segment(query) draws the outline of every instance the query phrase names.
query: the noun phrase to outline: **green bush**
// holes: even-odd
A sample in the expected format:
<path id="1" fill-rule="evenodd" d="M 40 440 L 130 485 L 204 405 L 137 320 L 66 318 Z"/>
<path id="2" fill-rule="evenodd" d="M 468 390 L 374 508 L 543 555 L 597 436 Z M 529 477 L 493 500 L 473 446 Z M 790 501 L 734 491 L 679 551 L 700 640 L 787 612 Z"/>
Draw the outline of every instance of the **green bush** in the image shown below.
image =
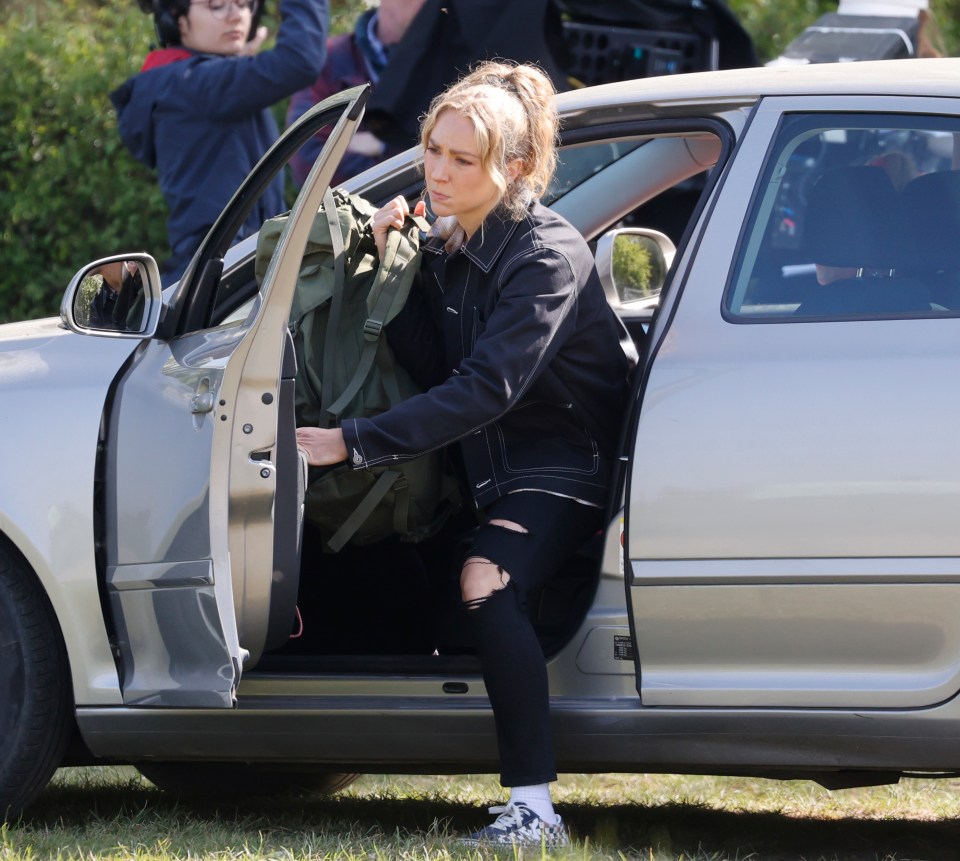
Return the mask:
<path id="1" fill-rule="evenodd" d="M 4 214 L 0 245 L 0 322 L 55 312 L 67 282 L 77 268 L 94 258 L 125 250 L 148 250 L 161 255 L 165 244 L 165 208 L 152 174 L 133 160 L 121 145 L 108 92 L 135 70 L 146 51 L 150 34 L 145 19 L 132 2 L 107 6 L 68 0 L 58 4 L 30 6 L 11 13 L 0 33 L 0 68 L 11 71 L 0 90 L 0 207 Z"/>
<path id="2" fill-rule="evenodd" d="M 751 0 L 728 0 L 729 5 L 754 40 L 756 51 L 762 63 L 781 54 L 789 43 L 821 15 L 827 12 L 836 11 L 838 3 L 833 0 Z"/>
<path id="3" fill-rule="evenodd" d="M 648 240 L 633 236 L 623 235 L 617 237 L 613 245 L 612 264 L 614 281 L 623 302 L 651 296 L 662 285 L 665 275 L 663 267 L 660 263 L 661 258 L 655 259 L 651 252 Z"/>

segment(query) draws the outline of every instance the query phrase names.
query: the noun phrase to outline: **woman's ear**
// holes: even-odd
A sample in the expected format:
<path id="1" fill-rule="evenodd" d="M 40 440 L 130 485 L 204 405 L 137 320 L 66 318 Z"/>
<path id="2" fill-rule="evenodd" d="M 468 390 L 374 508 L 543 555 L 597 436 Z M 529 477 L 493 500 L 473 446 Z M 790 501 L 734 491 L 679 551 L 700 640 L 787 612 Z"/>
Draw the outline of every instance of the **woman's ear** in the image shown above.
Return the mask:
<path id="1" fill-rule="evenodd" d="M 517 158 L 510 161 L 507 165 L 507 174 L 508 184 L 512 184 L 518 177 L 524 174 L 524 163 L 522 159 Z"/>
<path id="2" fill-rule="evenodd" d="M 177 17 L 177 22 L 181 38 L 189 33 L 189 21 L 187 15 L 181 15 Z"/>

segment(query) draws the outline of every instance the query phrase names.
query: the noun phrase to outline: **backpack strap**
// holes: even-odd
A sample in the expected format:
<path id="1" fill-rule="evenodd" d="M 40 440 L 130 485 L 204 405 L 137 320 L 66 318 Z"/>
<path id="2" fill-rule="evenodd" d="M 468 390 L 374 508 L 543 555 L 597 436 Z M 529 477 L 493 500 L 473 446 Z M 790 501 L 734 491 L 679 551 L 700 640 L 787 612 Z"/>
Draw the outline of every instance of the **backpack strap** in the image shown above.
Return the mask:
<path id="1" fill-rule="evenodd" d="M 333 552 L 339 552 L 371 514 L 382 499 L 402 476 L 399 471 L 386 469 L 356 507 L 326 543 Z M 394 512 L 394 531 L 401 535 L 406 529 L 406 522 L 409 505 L 409 495 L 405 481 L 401 486 L 397 488 L 399 494 Z"/>
<path id="2" fill-rule="evenodd" d="M 337 205 L 332 190 L 328 187 L 324 195 L 322 208 L 327 219 L 334 266 L 334 282 L 324 344 L 322 371 L 320 410 L 320 419 L 328 427 L 335 427 L 337 414 L 332 411 L 329 404 L 332 387 L 332 371 L 337 340 L 332 336 L 338 329 L 343 310 L 343 298 L 345 279 L 345 264 L 344 241 L 340 226 Z"/>

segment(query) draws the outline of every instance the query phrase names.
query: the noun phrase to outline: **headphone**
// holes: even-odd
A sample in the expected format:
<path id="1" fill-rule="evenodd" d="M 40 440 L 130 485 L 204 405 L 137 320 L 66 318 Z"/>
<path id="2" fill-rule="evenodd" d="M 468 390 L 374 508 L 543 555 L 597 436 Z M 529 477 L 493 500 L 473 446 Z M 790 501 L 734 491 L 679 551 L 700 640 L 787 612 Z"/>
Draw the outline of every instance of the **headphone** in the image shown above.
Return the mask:
<path id="1" fill-rule="evenodd" d="M 161 48 L 180 44 L 181 38 L 178 20 L 171 11 L 164 0 L 152 0 L 151 4 L 157 38 Z"/>

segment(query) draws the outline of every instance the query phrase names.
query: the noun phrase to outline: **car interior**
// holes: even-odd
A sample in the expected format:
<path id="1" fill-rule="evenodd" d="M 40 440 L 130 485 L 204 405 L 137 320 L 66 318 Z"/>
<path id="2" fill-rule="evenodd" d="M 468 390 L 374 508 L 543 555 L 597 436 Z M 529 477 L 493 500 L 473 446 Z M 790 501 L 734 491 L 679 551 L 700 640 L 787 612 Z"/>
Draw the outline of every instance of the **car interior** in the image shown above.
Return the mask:
<path id="1" fill-rule="evenodd" d="M 955 123 L 951 118 L 904 118 L 902 125 L 877 126 L 875 117 L 796 117 L 786 123 L 775 154 L 761 180 L 762 197 L 753 214 L 724 309 L 732 322 L 779 322 L 955 316 L 960 310 L 960 268 L 955 239 L 960 220 L 960 186 L 954 153 Z"/>
<path id="2" fill-rule="evenodd" d="M 460 613 L 459 566 L 465 540 L 479 521 L 469 503 L 447 513 L 435 534 L 417 544 L 390 538 L 367 545 L 348 545 L 335 554 L 328 551 L 317 529 L 308 521 L 304 522 L 297 594 L 281 584 L 275 588 L 268 645 L 255 670 L 260 672 L 397 671 L 436 673 L 479 672 L 479 664 Z M 574 143 L 562 148 L 557 177 L 545 200 L 578 228 L 593 246 L 605 230 L 634 225 L 662 231 L 679 247 L 723 148 L 719 134 L 703 128 L 642 135 L 628 134 Z M 529 605 L 546 655 L 556 654 L 578 628 L 591 604 L 598 581 L 602 535 L 597 535 Z M 244 320 L 258 298 L 253 273 L 253 247 L 247 240 L 225 270 L 217 297 L 219 325 L 226 326 Z M 380 178 L 375 186 L 347 188 L 378 204 L 402 193 L 412 202 L 419 198 L 422 182 L 417 170 L 408 168 Z M 642 358 L 644 341 L 656 301 L 623 302 L 616 307 Z M 289 426 L 281 430 L 279 448 L 290 437 L 295 420 L 291 406 L 281 404 Z M 292 565 L 288 548 L 277 556 L 280 567 Z M 285 526 L 276 533 L 289 545 L 291 531 Z"/>

